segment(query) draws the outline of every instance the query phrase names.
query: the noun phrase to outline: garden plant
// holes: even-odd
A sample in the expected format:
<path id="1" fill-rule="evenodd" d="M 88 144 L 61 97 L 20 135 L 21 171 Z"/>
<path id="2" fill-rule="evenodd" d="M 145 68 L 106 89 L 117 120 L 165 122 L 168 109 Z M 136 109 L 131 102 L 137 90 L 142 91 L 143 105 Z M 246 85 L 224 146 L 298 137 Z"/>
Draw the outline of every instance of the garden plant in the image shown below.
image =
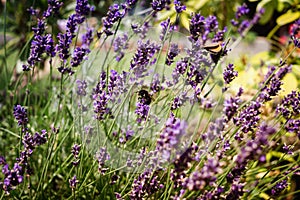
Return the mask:
<path id="1" fill-rule="evenodd" d="M 95 1 L 81 0 L 68 1 L 69 6 L 63 7 L 64 1 L 48 0 L 48 6 L 45 10 L 37 9 L 34 4 L 26 10 L 30 13 L 30 32 L 21 47 L 13 52 L 8 51 L 11 40 L 6 38 L 7 20 L 12 20 L 5 13 L 5 2 L 1 21 L 3 41 L 1 49 L 0 92 L 0 165 L 2 169 L 0 176 L 0 199 L 175 199 L 219 200 L 248 199 L 299 199 L 300 151 L 300 93 L 297 87 L 288 87 L 292 77 L 299 77 L 300 18 L 289 24 L 289 36 L 281 52 L 259 57 L 259 62 L 241 61 L 239 57 L 229 58 L 231 53 L 247 36 L 252 27 L 264 17 L 265 8 L 258 7 L 254 16 L 249 18 L 250 9 L 245 4 L 235 5 L 230 16 L 234 17 L 223 22 L 213 14 L 204 15 L 200 12 L 190 12 L 186 5 L 193 7 L 189 1 L 152 0 L 147 8 L 145 1 L 127 0 L 110 5 L 106 14 L 100 18 L 93 14 L 101 4 Z M 240 73 L 252 68 L 260 73 L 246 75 L 243 81 L 251 81 L 251 87 L 245 87 L 238 81 Z M 171 10 L 173 17 L 161 20 L 163 15 Z M 188 23 L 181 27 L 181 20 L 188 18 Z M 63 12 L 61 8 L 68 8 L 71 12 Z"/>

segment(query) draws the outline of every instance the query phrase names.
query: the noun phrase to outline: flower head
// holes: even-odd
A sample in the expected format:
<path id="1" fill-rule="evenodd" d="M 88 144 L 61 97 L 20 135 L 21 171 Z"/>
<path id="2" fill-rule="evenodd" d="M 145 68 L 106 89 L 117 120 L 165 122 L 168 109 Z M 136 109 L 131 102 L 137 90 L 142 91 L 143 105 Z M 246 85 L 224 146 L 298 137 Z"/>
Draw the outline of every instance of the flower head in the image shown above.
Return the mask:
<path id="1" fill-rule="evenodd" d="M 43 16 L 47 18 L 53 14 L 57 14 L 58 13 L 60 8 L 63 4 L 63 2 L 61 2 L 58 0 L 48 0 L 48 6 L 47 10 L 43 13 Z"/>
<path id="2" fill-rule="evenodd" d="M 76 175 L 75 175 L 70 179 L 69 180 L 69 184 L 72 189 L 75 189 L 77 185 L 79 182 L 77 179 Z"/>
<path id="3" fill-rule="evenodd" d="M 15 118 L 18 122 L 18 125 L 21 126 L 26 126 L 28 122 L 27 110 L 23 107 L 20 105 L 16 105 L 18 106 L 15 106 L 13 110 L 13 114 Z"/>
<path id="4" fill-rule="evenodd" d="M 174 0 L 175 9 L 177 13 L 180 13 L 184 11 L 185 9 L 186 11 L 186 6 L 182 4 L 183 3 L 179 0 Z"/>

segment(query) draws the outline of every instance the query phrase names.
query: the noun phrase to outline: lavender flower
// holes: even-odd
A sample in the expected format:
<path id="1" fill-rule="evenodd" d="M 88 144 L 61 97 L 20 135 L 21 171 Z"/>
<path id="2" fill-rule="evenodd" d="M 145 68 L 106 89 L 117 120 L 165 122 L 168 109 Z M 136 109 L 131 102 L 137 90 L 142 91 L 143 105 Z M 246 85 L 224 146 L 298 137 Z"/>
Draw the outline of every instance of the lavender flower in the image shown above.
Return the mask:
<path id="1" fill-rule="evenodd" d="M 278 114 L 282 114 L 285 119 L 289 119 L 294 116 L 298 116 L 300 113 L 300 92 L 292 91 L 290 94 L 286 95 L 278 106 L 277 105 L 276 112 Z"/>
<path id="2" fill-rule="evenodd" d="M 27 110 L 23 107 L 20 105 L 16 105 L 18 106 L 15 106 L 13 110 L 13 114 L 16 120 L 18 121 L 18 125 L 20 126 L 24 126 L 25 127 L 27 125 L 28 121 Z"/>
<path id="3" fill-rule="evenodd" d="M 132 7 L 139 1 L 137 0 L 125 0 L 125 5 L 126 3 L 127 9 L 133 8 Z"/>
<path id="4" fill-rule="evenodd" d="M 187 93 L 184 93 L 179 96 L 175 97 L 172 103 L 171 108 L 172 111 L 177 109 L 179 108 L 188 100 Z"/>
<path id="5" fill-rule="evenodd" d="M 283 79 L 286 74 L 292 70 L 292 66 L 290 65 L 286 65 L 282 67 L 281 67 L 276 74 L 276 77 L 281 80 Z"/>
<path id="6" fill-rule="evenodd" d="M 79 164 L 80 160 L 81 159 L 78 159 L 79 154 L 81 147 L 81 145 L 75 144 L 74 144 L 72 148 L 71 152 L 73 155 L 75 160 L 71 163 L 75 166 L 77 166 Z"/>
<path id="7" fill-rule="evenodd" d="M 185 180 L 184 187 L 192 191 L 195 190 L 195 191 L 199 190 L 203 190 L 206 186 L 210 185 L 211 186 L 215 184 L 215 182 L 217 179 L 216 175 L 221 172 L 221 168 L 219 164 L 218 160 L 217 160 L 213 158 L 208 158 L 207 162 L 204 165 L 200 171 L 195 171 Z"/>
<path id="8" fill-rule="evenodd" d="M 31 44 L 31 50 L 30 55 L 27 61 L 28 63 L 28 65 L 23 65 L 23 71 L 28 71 L 38 62 L 42 61 L 42 55 L 43 53 L 47 53 L 49 56 L 54 57 L 55 55 L 54 43 L 51 35 L 49 34 L 48 34 L 44 36 L 40 35 L 35 35 L 33 40 Z M 38 32 L 41 30 L 35 30 Z"/>
<path id="9" fill-rule="evenodd" d="M 243 16 L 247 15 L 250 11 L 250 9 L 246 6 L 248 5 L 244 4 L 238 7 L 236 12 L 235 14 L 235 18 L 238 19 L 242 17 Z"/>
<path id="10" fill-rule="evenodd" d="M 240 88 L 240 91 L 236 97 L 229 97 L 231 98 L 227 99 L 224 101 L 224 105 L 223 112 L 225 116 L 225 120 L 228 122 L 230 121 L 237 112 L 239 107 L 240 101 L 241 103 L 240 97 L 242 93 L 242 88 Z"/>
<path id="11" fill-rule="evenodd" d="M 0 155 L 0 165 L 5 165 L 6 163 L 6 161 L 4 157 Z"/>
<path id="12" fill-rule="evenodd" d="M 72 189 L 73 190 L 74 190 L 79 182 L 77 179 L 76 175 L 75 175 L 70 179 L 69 180 L 69 184 Z"/>
<path id="13" fill-rule="evenodd" d="M 263 102 L 266 101 L 270 101 L 272 96 L 276 96 L 281 89 L 281 85 L 283 84 L 280 79 L 276 78 L 278 77 L 273 77 L 270 82 L 269 87 L 265 87 L 263 90 L 259 95 L 259 100 Z"/>
<path id="14" fill-rule="evenodd" d="M 222 194 L 224 192 L 224 188 L 222 187 L 217 187 L 215 190 L 211 191 L 205 191 L 204 194 L 203 194 L 198 198 L 196 199 L 199 200 L 218 200 L 222 199 L 221 193 Z"/>
<path id="15" fill-rule="evenodd" d="M 105 147 L 103 147 L 96 153 L 96 157 L 98 164 L 98 171 L 102 174 L 104 174 L 105 173 L 107 169 L 105 168 L 104 167 L 106 161 L 109 160 L 110 160 L 110 156 Z"/>
<path id="16" fill-rule="evenodd" d="M 234 65 L 232 64 L 228 64 L 228 66 L 224 69 L 223 76 L 225 83 L 228 84 L 232 82 L 234 78 L 238 76 L 238 72 L 236 71 L 234 71 Z"/>
<path id="17" fill-rule="evenodd" d="M 147 21 L 144 23 L 143 24 L 140 28 L 138 24 L 132 24 L 131 27 L 133 31 L 135 34 L 139 34 L 140 39 L 145 39 L 146 37 L 147 32 L 149 31 L 150 25 L 148 21 Z"/>
<path id="18" fill-rule="evenodd" d="M 260 9 L 254 16 L 252 20 L 243 19 L 243 16 L 246 16 L 250 11 L 246 4 L 242 4 L 244 5 L 238 7 L 236 12 L 235 15 L 235 19 L 232 19 L 231 22 L 232 25 L 237 28 L 238 33 L 243 37 L 245 36 L 245 31 L 248 30 L 249 27 L 257 23 L 263 14 L 264 13 L 264 9 Z"/>
<path id="19" fill-rule="evenodd" d="M 109 7 L 109 11 L 107 13 L 106 17 L 102 18 L 102 21 L 104 28 L 103 32 L 108 36 L 112 35 L 113 33 L 111 29 L 113 27 L 114 23 L 118 22 L 121 19 L 125 16 L 126 12 L 124 9 L 127 7 L 125 6 L 127 5 L 123 4 L 120 6 L 117 4 L 113 4 L 113 5 Z"/>
<path id="20" fill-rule="evenodd" d="M 113 70 L 111 70 L 110 72 L 109 80 L 107 88 L 110 96 L 110 100 L 113 102 L 115 102 L 117 97 L 127 92 L 126 84 L 128 73 L 124 71 L 122 73 L 118 74 L 117 71 Z"/>
<path id="21" fill-rule="evenodd" d="M 245 30 L 249 27 L 250 27 L 251 24 L 250 23 L 248 20 L 246 20 L 242 21 L 242 22 L 238 28 L 238 33 L 242 35 L 243 36 L 245 35 L 243 34 Z"/>
<path id="22" fill-rule="evenodd" d="M 241 183 L 237 181 L 238 182 L 234 182 L 231 186 L 231 189 L 229 193 L 227 195 L 225 199 L 228 200 L 233 200 L 240 199 L 243 195 L 245 191 L 244 192 L 244 188 L 245 184 L 243 183 Z"/>
<path id="23" fill-rule="evenodd" d="M 108 103 L 110 99 L 110 95 L 106 92 L 106 73 L 104 72 L 102 72 L 100 76 L 100 80 L 97 85 L 93 90 L 92 100 L 93 98 L 94 104 L 93 102 L 94 108 L 95 118 L 100 121 L 106 118 L 107 116 L 112 117 L 111 109 L 108 107 Z"/>
<path id="24" fill-rule="evenodd" d="M 209 16 L 205 19 L 205 23 L 204 26 L 205 30 L 202 36 L 203 43 L 205 43 L 206 42 L 208 38 L 207 38 L 210 33 L 215 33 L 218 29 L 218 22 L 216 16 Z"/>
<path id="25" fill-rule="evenodd" d="M 171 114 L 171 115 L 168 119 L 165 124 L 165 127 L 158 140 L 157 141 L 156 149 L 162 157 L 162 159 L 167 161 L 171 158 L 171 154 L 174 150 L 178 148 L 180 143 L 181 139 L 186 133 L 187 124 L 183 121 Z"/>
<path id="26" fill-rule="evenodd" d="M 268 146 L 269 142 L 268 137 L 272 135 L 276 132 L 276 129 L 265 124 L 264 124 L 259 127 L 259 128 L 254 139 L 250 140 L 247 141 L 245 146 L 241 148 L 240 152 L 237 156 L 235 161 L 236 165 L 227 176 L 227 181 L 231 183 L 236 179 L 240 179 L 239 178 L 246 169 L 246 166 L 250 160 L 257 160 L 261 162 L 265 162 L 265 155 L 263 149 L 264 146 Z"/>
<path id="27" fill-rule="evenodd" d="M 146 170 L 134 180 L 132 185 L 132 189 L 129 195 L 131 200 L 136 200 L 143 199 L 149 196 L 154 193 L 158 190 L 164 186 L 161 183 L 160 185 L 159 177 L 154 173 L 153 175 L 150 170 Z"/>
<path id="28" fill-rule="evenodd" d="M 294 146 L 292 145 L 286 145 L 285 142 L 283 147 L 284 148 L 282 148 L 284 152 L 290 155 L 294 154 L 293 153 Z"/>
<path id="29" fill-rule="evenodd" d="M 107 91 L 102 91 L 102 92 L 98 94 L 94 94 L 93 96 L 94 104 L 93 103 L 94 107 L 95 118 L 100 121 L 106 118 L 106 116 L 112 116 L 111 110 L 112 109 L 108 108 L 109 95 L 105 92 Z"/>
<path id="30" fill-rule="evenodd" d="M 185 57 L 187 58 L 182 58 L 181 60 L 176 63 L 176 68 L 173 70 L 172 75 L 173 80 L 173 84 L 177 84 L 179 80 L 179 77 L 184 75 L 185 74 L 189 64 L 189 58 Z"/>
<path id="31" fill-rule="evenodd" d="M 90 50 L 86 48 L 76 47 L 73 53 L 71 61 L 71 65 L 72 67 L 76 67 L 80 65 L 83 60 L 87 60 L 87 55 L 90 51 Z"/>
<path id="32" fill-rule="evenodd" d="M 150 88 L 152 93 L 154 94 L 160 92 L 163 88 L 161 85 L 159 77 L 159 74 L 154 74 L 152 83 L 151 84 Z"/>
<path id="33" fill-rule="evenodd" d="M 28 8 L 27 11 L 31 14 L 29 15 L 36 16 L 37 16 L 39 12 L 38 9 L 35 9 L 32 7 Z"/>
<path id="34" fill-rule="evenodd" d="M 258 23 L 258 22 L 261 18 L 264 13 L 265 13 L 265 9 L 263 8 L 262 8 L 256 13 L 255 14 L 252 20 L 251 19 L 251 24 L 255 24 Z"/>
<path id="35" fill-rule="evenodd" d="M 38 21 L 37 26 L 32 28 L 33 31 L 35 36 L 42 36 L 44 33 L 46 28 L 46 24 L 45 20 L 38 19 Z"/>
<path id="36" fill-rule="evenodd" d="M 175 30 L 175 27 L 171 24 L 170 19 L 169 17 L 168 19 L 162 22 L 161 22 L 160 26 L 161 24 L 162 29 L 159 37 L 161 41 L 165 41 L 167 37 L 171 32 Z"/>
<path id="37" fill-rule="evenodd" d="M 47 134 L 46 130 L 42 130 L 41 133 L 36 132 L 34 136 L 33 136 L 28 132 L 27 131 L 23 137 L 22 143 L 23 143 L 25 151 L 26 151 L 31 155 L 36 146 L 39 146 L 47 142 L 46 134 Z"/>
<path id="38" fill-rule="evenodd" d="M 212 42 L 218 42 L 216 43 L 223 42 L 225 37 L 225 33 L 227 32 L 227 27 L 223 27 L 225 28 L 222 30 L 218 30 L 214 36 L 212 40 Z"/>
<path id="39" fill-rule="evenodd" d="M 125 51 L 128 47 L 128 37 L 127 33 L 125 33 L 121 36 L 118 36 L 115 40 L 113 44 L 115 54 L 116 53 L 117 53 L 116 57 L 116 61 L 120 62 L 119 61 L 124 57 L 124 49 Z"/>
<path id="40" fill-rule="evenodd" d="M 47 18 L 53 14 L 55 15 L 56 14 L 59 12 L 60 7 L 62 7 L 63 3 L 57 0 L 48 0 L 48 7 L 47 9 L 43 14 L 44 17 Z"/>
<path id="41" fill-rule="evenodd" d="M 300 138 L 300 120 L 298 119 L 289 119 L 286 124 L 285 127 L 285 128 L 288 132 L 292 132 L 296 133 L 299 138 Z"/>
<path id="42" fill-rule="evenodd" d="M 75 144 L 74 144 L 72 148 L 71 153 L 73 154 L 74 158 L 78 158 L 79 153 L 81 148 L 81 145 Z"/>
<path id="43" fill-rule="evenodd" d="M 83 17 L 76 14 L 71 14 L 68 19 L 67 21 L 66 28 L 66 32 L 69 38 L 71 38 L 71 41 L 75 36 L 75 34 L 77 30 L 78 26 L 78 24 L 81 24 L 84 20 L 84 18 Z"/>
<path id="44" fill-rule="evenodd" d="M 23 169 L 19 164 L 15 163 L 13 169 L 9 170 L 9 168 L 7 164 L 3 166 L 2 171 L 5 177 L 3 183 L 3 190 L 7 192 L 8 192 L 13 189 L 18 185 L 22 183 L 23 181 Z"/>
<path id="45" fill-rule="evenodd" d="M 124 200 L 121 195 L 122 194 L 120 194 L 116 192 L 115 193 L 116 200 Z"/>
<path id="46" fill-rule="evenodd" d="M 173 43 L 170 46 L 169 53 L 168 51 L 167 57 L 165 63 L 165 64 L 170 66 L 174 61 L 174 59 L 180 52 L 180 51 L 177 44 Z"/>
<path id="47" fill-rule="evenodd" d="M 67 62 L 65 61 L 69 58 L 70 54 L 69 52 L 71 43 L 72 43 L 72 35 L 65 33 L 66 34 L 59 33 L 57 37 L 58 39 L 58 44 L 56 46 L 56 51 L 57 51 L 60 58 L 63 62 Z"/>
<path id="48" fill-rule="evenodd" d="M 48 131 L 44 130 L 39 131 L 42 133 L 36 132 L 33 136 L 34 147 L 35 146 L 39 146 L 46 143 L 47 141 L 47 136 L 46 138 L 47 132 Z"/>
<path id="49" fill-rule="evenodd" d="M 169 4 L 170 6 L 171 2 L 170 0 L 153 0 L 151 4 L 153 10 L 156 11 L 160 11 L 164 9 L 164 8 L 169 9 Z"/>
<path id="50" fill-rule="evenodd" d="M 213 141 L 220 140 L 222 138 L 222 134 L 221 134 L 225 127 L 225 122 L 223 118 L 217 118 L 215 122 L 210 124 L 207 131 L 201 135 L 202 140 L 207 144 L 211 144 Z"/>
<path id="51" fill-rule="evenodd" d="M 271 192 L 272 196 L 278 196 L 283 190 L 287 188 L 288 184 L 286 179 L 283 180 L 279 182 L 272 188 Z"/>
<path id="52" fill-rule="evenodd" d="M 146 120 L 147 119 L 150 108 L 150 106 L 144 102 L 143 98 L 141 101 L 137 102 L 136 107 L 135 113 L 136 113 L 138 117 L 137 120 L 138 123 L 142 123 L 141 122 Z"/>
<path id="53" fill-rule="evenodd" d="M 89 15 L 90 12 L 94 10 L 94 7 L 88 4 L 88 0 L 77 0 L 76 3 L 75 11 L 76 13 L 77 14 L 81 16 L 85 16 Z"/>
<path id="54" fill-rule="evenodd" d="M 174 0 L 175 9 L 177 13 L 180 13 L 184 11 L 185 9 L 186 11 L 186 6 L 182 4 L 183 3 L 179 0 Z"/>
<path id="55" fill-rule="evenodd" d="M 87 86 L 87 82 L 84 80 L 82 81 L 78 79 L 76 81 L 77 86 L 77 90 L 76 91 L 77 95 L 82 96 L 86 96 L 87 92 L 86 93 Z"/>
<path id="56" fill-rule="evenodd" d="M 260 119 L 259 115 L 260 115 L 261 112 L 260 111 L 261 103 L 256 101 L 252 101 L 249 105 L 240 112 L 238 116 L 233 118 L 234 125 L 241 126 L 241 128 L 240 130 L 245 133 L 252 131 L 256 128 Z"/>
<path id="57" fill-rule="evenodd" d="M 175 159 L 173 163 L 174 165 L 174 169 L 171 170 L 171 174 L 170 175 L 171 179 L 174 183 L 174 188 L 177 188 L 181 186 L 184 182 L 184 180 L 187 176 L 186 172 L 184 171 L 188 170 L 192 163 L 192 161 L 195 161 L 195 155 L 199 148 L 196 144 L 192 144 L 191 147 L 187 148 L 183 153 L 177 154 Z"/>
<path id="58" fill-rule="evenodd" d="M 201 34 L 202 35 L 205 31 L 205 17 L 199 14 L 193 14 L 190 22 L 190 35 L 192 36 L 190 36 L 194 41 L 198 41 L 197 40 Z"/>
<path id="59" fill-rule="evenodd" d="M 299 39 L 300 35 L 300 19 L 296 20 L 292 26 L 291 31 L 291 38 L 295 46 L 295 47 L 300 48 L 300 37 Z"/>
<path id="60" fill-rule="evenodd" d="M 87 30 L 85 34 L 83 35 L 82 36 L 82 46 L 86 48 L 88 48 L 91 43 L 92 43 L 93 39 L 93 28 L 87 28 Z"/>
<path id="61" fill-rule="evenodd" d="M 130 69 L 133 70 L 134 73 L 137 79 L 138 78 L 143 77 L 145 72 L 147 71 L 147 68 L 148 64 L 154 64 L 154 63 L 156 60 L 155 59 L 150 63 L 151 60 L 156 52 L 160 49 L 160 45 L 157 44 L 153 42 L 152 44 L 149 39 L 145 43 L 141 41 L 138 41 L 138 48 L 135 54 L 130 63 Z"/>

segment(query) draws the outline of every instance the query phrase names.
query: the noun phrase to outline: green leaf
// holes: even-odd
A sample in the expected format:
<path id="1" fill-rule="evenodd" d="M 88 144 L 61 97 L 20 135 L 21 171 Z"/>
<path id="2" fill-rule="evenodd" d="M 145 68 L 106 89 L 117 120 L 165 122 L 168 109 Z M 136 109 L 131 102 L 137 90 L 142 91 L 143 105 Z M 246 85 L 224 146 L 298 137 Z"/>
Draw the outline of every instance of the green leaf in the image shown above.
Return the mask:
<path id="1" fill-rule="evenodd" d="M 189 24 L 190 22 L 189 17 L 186 13 L 182 13 L 181 16 L 180 20 L 182 21 L 180 21 L 184 28 L 187 28 L 185 29 L 189 30 Z"/>
<path id="2" fill-rule="evenodd" d="M 265 24 L 269 22 L 273 15 L 273 13 L 277 6 L 277 1 L 265 0 L 264 0 L 260 2 L 257 7 L 257 10 L 260 10 L 262 7 L 265 8 L 265 12 L 261 19 L 260 19 L 259 23 L 261 24 Z"/>
<path id="3" fill-rule="evenodd" d="M 188 1 L 186 4 L 187 7 L 192 7 L 196 10 L 198 10 L 204 6 L 209 0 L 194 0 L 192 1 Z"/>
<path id="4" fill-rule="evenodd" d="M 284 3 L 280 1 L 278 3 L 277 10 L 278 12 L 282 12 L 285 7 Z"/>
<path id="5" fill-rule="evenodd" d="M 282 26 L 290 23 L 296 20 L 300 17 L 300 12 L 288 12 L 284 14 L 279 17 L 278 17 L 276 21 L 278 25 Z"/>
<path id="6" fill-rule="evenodd" d="M 269 152 L 271 155 L 271 157 L 276 157 L 292 163 L 295 162 L 295 161 L 292 156 L 286 154 L 281 152 L 276 151 L 273 151 Z"/>

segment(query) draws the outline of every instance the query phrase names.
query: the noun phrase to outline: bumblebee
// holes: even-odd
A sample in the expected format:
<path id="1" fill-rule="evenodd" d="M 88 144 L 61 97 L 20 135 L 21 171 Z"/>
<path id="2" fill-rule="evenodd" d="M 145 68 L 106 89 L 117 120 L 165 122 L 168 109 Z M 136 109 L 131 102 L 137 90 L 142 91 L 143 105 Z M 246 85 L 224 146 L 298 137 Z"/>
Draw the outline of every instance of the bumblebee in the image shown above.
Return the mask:
<path id="1" fill-rule="evenodd" d="M 151 105 L 150 104 L 152 100 L 151 96 L 148 91 L 147 91 L 143 89 L 142 89 L 138 91 L 138 98 L 140 102 L 142 102 L 147 105 Z"/>

